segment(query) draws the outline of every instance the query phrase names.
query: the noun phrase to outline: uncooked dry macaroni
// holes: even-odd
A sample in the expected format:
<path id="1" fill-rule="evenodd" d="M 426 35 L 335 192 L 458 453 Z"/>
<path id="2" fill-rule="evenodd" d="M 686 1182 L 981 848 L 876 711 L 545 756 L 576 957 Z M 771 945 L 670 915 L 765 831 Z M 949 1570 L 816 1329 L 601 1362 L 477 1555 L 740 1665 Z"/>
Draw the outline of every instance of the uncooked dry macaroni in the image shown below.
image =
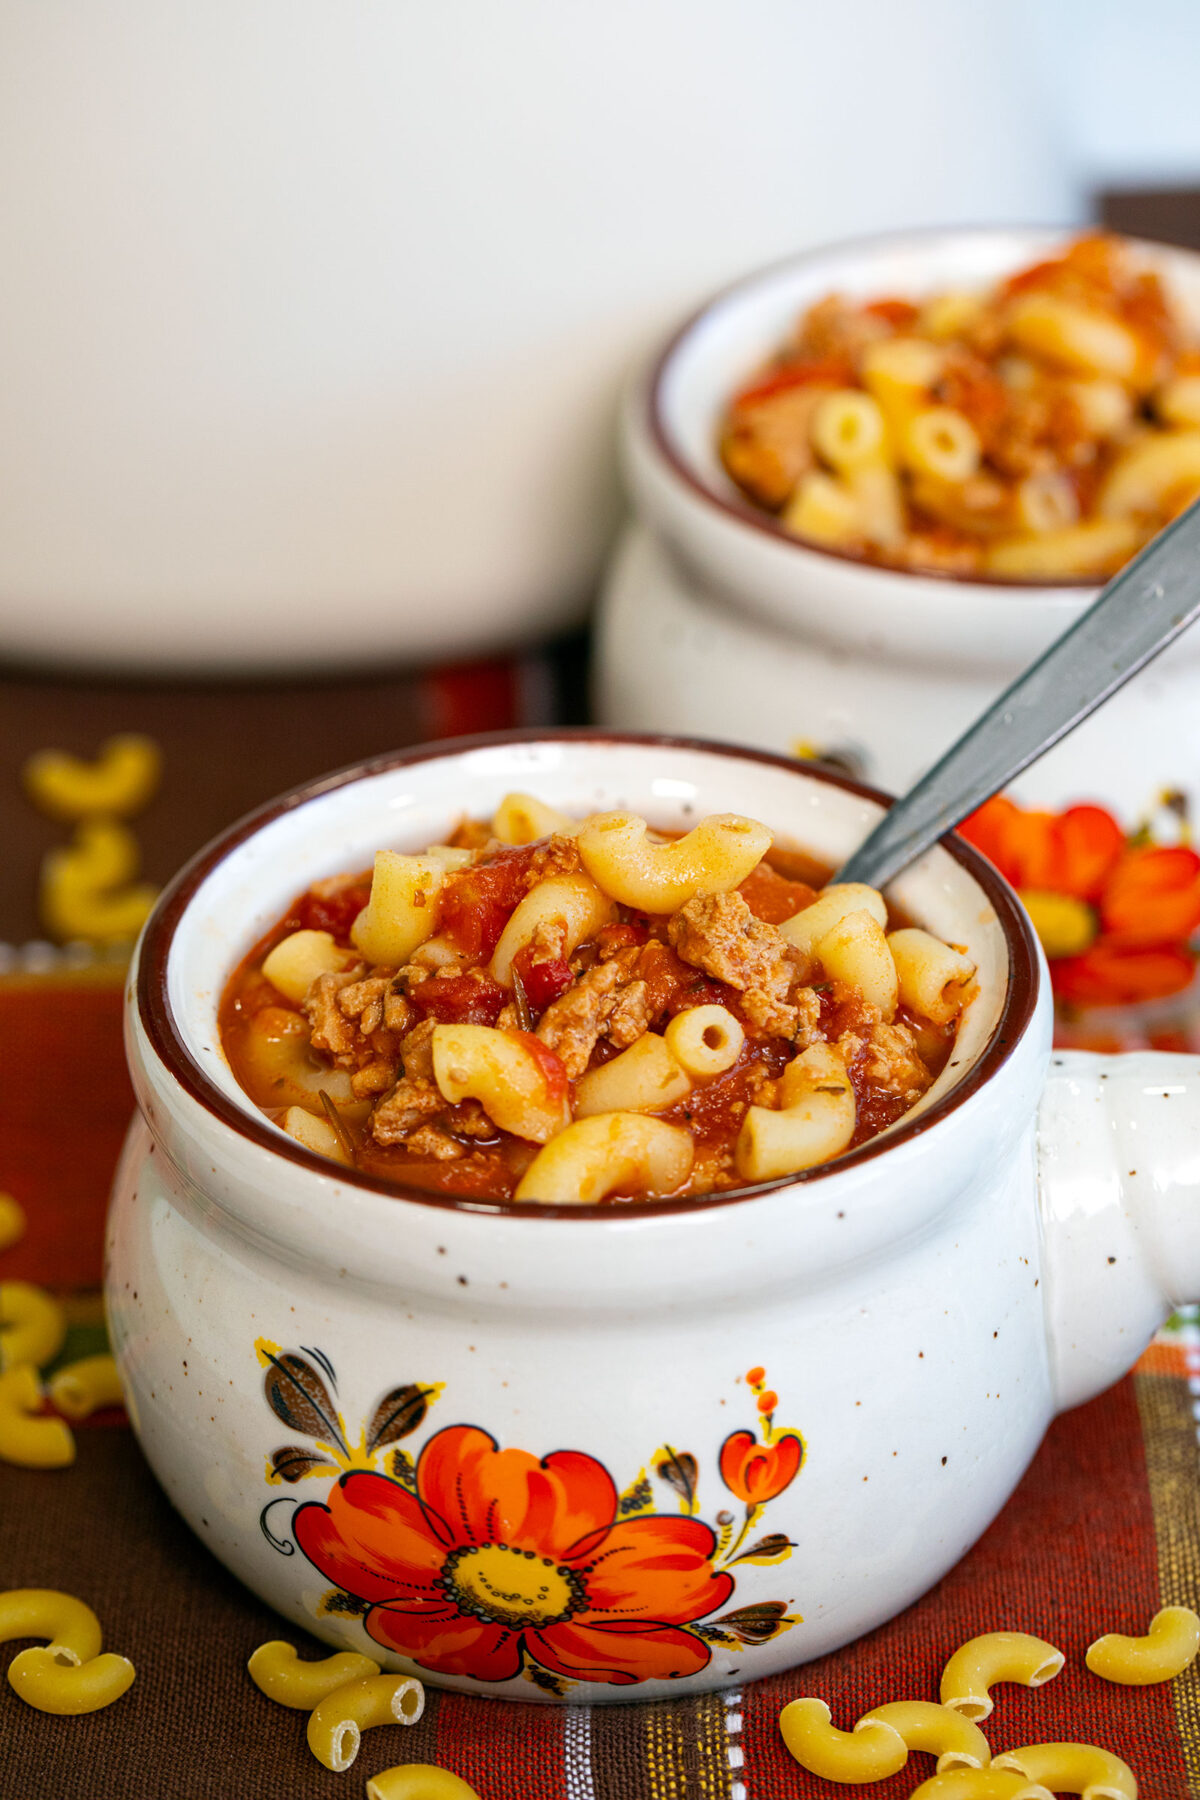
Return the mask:
<path id="1" fill-rule="evenodd" d="M 1058 1794 L 1078 1794 L 1085 1800 L 1136 1800 L 1138 1789 L 1133 1772 L 1123 1760 L 1107 1749 L 1087 1743 L 1055 1742 L 1018 1747 L 996 1756 L 994 1768 L 1014 1770 Z"/>
<path id="2" fill-rule="evenodd" d="M 1200 1618 L 1191 1608 L 1172 1606 L 1160 1610 L 1151 1621 L 1147 1633 L 1139 1638 L 1110 1632 L 1089 1645 L 1085 1660 L 1090 1671 L 1108 1681 L 1124 1685 L 1147 1685 L 1175 1678 L 1194 1662 L 1200 1646 Z"/>
<path id="3" fill-rule="evenodd" d="M 803 1768 L 825 1779 L 848 1784 L 862 1784 L 885 1779 L 905 1767 L 909 1752 L 901 1734 L 889 1724 L 862 1720 L 849 1733 L 832 1726 L 829 1706 L 815 1697 L 803 1697 L 786 1705 L 780 1715 L 779 1727 L 788 1751 Z"/>
<path id="4" fill-rule="evenodd" d="M 135 939 L 158 896 L 157 886 L 135 880 L 140 866 L 140 853 L 133 832 L 115 819 L 93 816 L 82 819 L 70 844 L 49 851 L 42 860 L 38 899 L 45 927 L 59 941 L 83 940 L 100 943 L 120 943 Z"/>
<path id="5" fill-rule="evenodd" d="M 326 1695 L 310 1713 L 306 1740 L 319 1762 L 338 1773 L 350 1767 L 357 1756 L 363 1730 L 391 1724 L 414 1725 L 424 1711 L 424 1690 L 420 1682 L 406 1677 L 382 1674 L 350 1680 Z"/>
<path id="6" fill-rule="evenodd" d="M 102 1646 L 101 1628 L 95 1612 L 78 1598 L 59 1590 L 27 1588 L 0 1591 L 0 1643 L 28 1637 L 48 1639 L 46 1647 L 62 1665 L 76 1666 L 98 1655 Z"/>
<path id="7" fill-rule="evenodd" d="M 1055 1800 L 1050 1791 L 1011 1770 L 997 1770 L 995 1763 L 982 1770 L 960 1769 L 934 1775 L 913 1790 L 909 1800 Z"/>
<path id="8" fill-rule="evenodd" d="M 25 1362 L 40 1368 L 52 1360 L 61 1348 L 66 1336 L 66 1321 L 61 1305 L 44 1289 L 27 1282 L 14 1280 L 0 1282 L 0 1370 L 7 1370 Z"/>
<path id="9" fill-rule="evenodd" d="M 14 1657 L 7 1671 L 9 1683 L 21 1699 L 39 1711 L 62 1715 L 78 1715 L 92 1712 L 112 1704 L 126 1692 L 135 1679 L 135 1667 L 126 1657 L 110 1653 L 102 1653 L 76 1666 L 64 1666 L 50 1650 L 35 1646 Z"/>
<path id="10" fill-rule="evenodd" d="M 121 1404 L 123 1396 L 115 1359 L 108 1353 L 99 1353 L 66 1365 L 56 1370 L 47 1385 L 50 1399 L 57 1411 L 73 1422 L 80 1422 L 101 1408 Z"/>
<path id="11" fill-rule="evenodd" d="M 1034 1689 L 1053 1679 L 1063 1668 L 1065 1657 L 1054 1645 L 1029 1634 L 1001 1631 L 976 1636 L 960 1647 L 945 1665 L 940 1684 L 941 1703 L 977 1723 L 991 1714 L 995 1705 L 988 1690 L 995 1684 L 1012 1681 Z"/>
<path id="12" fill-rule="evenodd" d="M 755 505 L 776 516 L 786 534 L 894 567 L 1002 579 L 1096 578 L 1114 571 L 1200 492 L 1200 343 L 1175 314 L 1157 277 L 1134 248 L 1109 235 L 1091 234 L 983 292 L 852 300 L 830 295 L 811 306 L 775 359 L 734 396 L 720 427 L 720 452 L 728 475 Z"/>
<path id="13" fill-rule="evenodd" d="M 38 1372 L 32 1364 L 24 1363 L 0 1372 L 0 1461 L 31 1468 L 59 1468 L 71 1464 L 75 1457 L 74 1438 L 65 1420 L 41 1413 L 43 1393 Z"/>
<path id="14" fill-rule="evenodd" d="M 63 751 L 46 750 L 33 754 L 24 765 L 23 775 L 26 791 L 40 810 L 55 818 L 72 823 L 89 816 L 128 817 L 140 812 L 154 795 L 160 781 L 162 758 L 158 747 L 152 739 L 138 734 L 122 734 L 105 741 L 95 761 L 86 761 Z"/>
<path id="15" fill-rule="evenodd" d="M 481 1800 L 476 1790 L 452 1772 L 434 1765 L 422 1764 L 396 1765 L 368 1779 L 366 1785 L 366 1800 Z"/>
<path id="16" fill-rule="evenodd" d="M 77 1597 L 55 1589 L 16 1589 L 0 1592 L 0 1643 L 29 1636 L 46 1638 L 49 1642 L 21 1651 L 8 1666 L 7 1678 L 14 1691 L 29 1705 L 44 1712 L 69 1715 L 93 1712 L 121 1697 L 134 1680 L 134 1667 L 125 1657 L 102 1652 L 101 1627 L 94 1611 Z"/>
<path id="17" fill-rule="evenodd" d="M 359 1652 L 339 1652 L 316 1661 L 302 1661 L 294 1647 L 284 1641 L 272 1640 L 258 1647 L 248 1660 L 247 1667 L 251 1679 L 263 1694 L 285 1707 L 309 1712 L 338 1689 L 353 1681 L 380 1675 L 380 1664 Z"/>
<path id="18" fill-rule="evenodd" d="M 675 841 L 652 832 L 644 819 L 626 813 L 593 815 L 572 831 L 507 845 L 485 824 L 461 823 L 451 841 L 414 854 L 379 850 L 372 872 L 322 879 L 301 897 L 233 976 L 221 1008 L 222 1043 L 245 1090 L 304 1149 L 384 1180 L 465 1197 L 567 1204 L 716 1192 L 817 1167 L 895 1123 L 917 1102 L 949 1059 L 960 1013 L 974 993 L 972 964 L 957 950 L 890 918 L 881 893 L 857 883 L 819 890 L 799 874 L 800 857 L 771 849 L 770 832 L 756 821 L 727 814 L 704 819 Z M 513 796 L 495 814 L 515 839 L 545 820 L 529 796 Z"/>
<path id="19" fill-rule="evenodd" d="M 26 1224 L 25 1212 L 11 1194 L 0 1192 L 0 1251 L 7 1249 L 17 1242 L 24 1235 Z"/>
<path id="20" fill-rule="evenodd" d="M 932 1753 L 937 1759 L 937 1773 L 960 1768 L 981 1769 L 990 1763 L 991 1751 L 987 1741 L 977 1726 L 949 1708 L 930 1702 L 906 1700 L 889 1702 L 871 1709 L 857 1722 L 856 1728 L 876 1720 L 888 1725 L 900 1735 L 908 1749 Z"/>

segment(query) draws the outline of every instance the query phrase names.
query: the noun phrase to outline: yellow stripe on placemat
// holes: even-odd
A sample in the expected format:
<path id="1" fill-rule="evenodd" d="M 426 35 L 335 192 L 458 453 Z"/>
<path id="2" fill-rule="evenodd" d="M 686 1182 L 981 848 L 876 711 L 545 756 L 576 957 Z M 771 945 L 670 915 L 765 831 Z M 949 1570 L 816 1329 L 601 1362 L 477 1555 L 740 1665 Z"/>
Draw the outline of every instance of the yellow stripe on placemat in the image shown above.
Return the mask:
<path id="1" fill-rule="evenodd" d="M 728 1800 L 731 1784 L 724 1708 L 719 1695 L 706 1695 L 677 1704 L 647 1707 L 643 1721 L 646 1769 L 649 1778 L 645 1791 L 646 1800 Z"/>
<path id="2" fill-rule="evenodd" d="M 1151 1502 L 1154 1516 L 1161 1604 L 1195 1606 L 1200 1589 L 1200 1447 L 1188 1375 L 1200 1376 L 1200 1325 L 1192 1308 L 1179 1319 L 1176 1329 L 1156 1342 L 1135 1371 L 1134 1389 L 1142 1425 Z M 1179 1735 L 1191 1792 L 1200 1794 L 1200 1663 L 1195 1663 L 1172 1684 Z M 1178 1352 L 1177 1371 L 1165 1372 L 1169 1354 Z M 1144 1630 L 1147 1620 L 1135 1627 Z"/>

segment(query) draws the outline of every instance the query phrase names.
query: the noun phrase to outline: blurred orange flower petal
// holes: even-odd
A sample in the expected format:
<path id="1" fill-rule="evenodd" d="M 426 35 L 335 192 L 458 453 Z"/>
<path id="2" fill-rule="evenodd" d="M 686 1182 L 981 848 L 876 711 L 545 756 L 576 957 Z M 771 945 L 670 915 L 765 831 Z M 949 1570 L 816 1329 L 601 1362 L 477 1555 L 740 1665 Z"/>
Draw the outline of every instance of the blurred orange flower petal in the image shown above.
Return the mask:
<path id="1" fill-rule="evenodd" d="M 988 801 L 959 828 L 963 834 L 985 854 L 1014 886 L 1088 899 L 1097 897 L 1126 842 L 1118 822 L 1105 809 L 1092 805 L 1073 806 L 1060 814 L 1022 809 L 1003 795 Z"/>
<path id="2" fill-rule="evenodd" d="M 1054 988 L 1059 998 L 1078 1005 L 1113 1006 L 1158 999 L 1183 991 L 1191 983 L 1195 970 L 1195 958 L 1177 947 L 1125 947 L 1100 941 L 1084 954 L 1060 960 L 1053 965 Z"/>
<path id="3" fill-rule="evenodd" d="M 1120 939 L 1123 946 L 1133 947 L 1185 942 L 1200 925 L 1200 856 L 1185 846 L 1142 847 L 1125 852 L 1110 876 L 1099 904 L 1104 932 Z"/>

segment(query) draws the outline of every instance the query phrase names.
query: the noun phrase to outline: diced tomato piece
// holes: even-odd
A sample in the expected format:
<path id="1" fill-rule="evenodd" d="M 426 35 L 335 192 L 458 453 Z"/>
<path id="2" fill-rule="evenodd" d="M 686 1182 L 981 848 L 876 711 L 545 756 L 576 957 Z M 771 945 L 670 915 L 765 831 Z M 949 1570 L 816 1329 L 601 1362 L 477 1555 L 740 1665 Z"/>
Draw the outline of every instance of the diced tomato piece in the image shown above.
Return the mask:
<path id="1" fill-rule="evenodd" d="M 846 357 L 831 357 L 799 360 L 783 364 L 737 394 L 732 404 L 734 411 L 747 406 L 752 406 L 793 388 L 809 385 L 848 386 L 854 382 L 854 368 Z"/>
<path id="2" fill-rule="evenodd" d="M 768 863 L 761 861 L 737 889 L 755 917 L 767 923 L 780 924 L 811 905 L 816 897 L 816 890 L 806 882 L 790 880 L 781 875 Z"/>
<path id="3" fill-rule="evenodd" d="M 510 1034 L 520 1042 L 539 1064 L 546 1086 L 546 1095 L 548 1103 L 553 1106 L 565 1100 L 568 1092 L 568 1078 L 565 1066 L 557 1054 L 533 1034 L 521 1031 L 515 1031 Z"/>
<path id="4" fill-rule="evenodd" d="M 868 303 L 863 310 L 869 316 L 879 318 L 898 330 L 913 323 L 918 314 L 918 307 L 910 301 L 904 299 L 887 297 Z"/>
<path id="5" fill-rule="evenodd" d="M 495 1026 L 500 1013 L 509 998 L 506 990 L 489 975 L 482 973 L 474 975 L 457 975 L 431 979 L 414 988 L 410 997 L 412 1004 L 426 1016 L 443 1023 L 465 1023 Z"/>
<path id="6" fill-rule="evenodd" d="M 531 1009 L 539 1014 L 570 986 L 575 977 L 566 960 L 556 958 L 534 961 L 530 949 L 527 945 L 513 958 L 513 966 L 520 975 Z"/>
<path id="7" fill-rule="evenodd" d="M 712 979 L 678 957 L 671 947 L 652 939 L 644 947 L 634 968 L 634 979 L 645 980 L 647 987 L 647 1001 L 651 1022 L 689 1008 L 707 1004 L 726 1005 L 736 997 L 726 984 Z"/>
<path id="8" fill-rule="evenodd" d="M 608 925 L 601 928 L 596 940 L 603 959 L 621 949 L 646 943 L 650 933 L 643 924 L 628 922 Z"/>
<path id="9" fill-rule="evenodd" d="M 349 943 L 352 924 L 369 900 L 371 881 L 368 876 L 323 894 L 311 890 L 301 897 L 293 911 L 298 928 L 327 931 L 340 943 Z"/>
<path id="10" fill-rule="evenodd" d="M 438 930 L 469 957 L 483 960 L 492 956 L 506 923 L 524 894 L 529 864 L 533 854 L 532 846 L 501 850 L 488 860 L 453 874 L 442 888 Z"/>

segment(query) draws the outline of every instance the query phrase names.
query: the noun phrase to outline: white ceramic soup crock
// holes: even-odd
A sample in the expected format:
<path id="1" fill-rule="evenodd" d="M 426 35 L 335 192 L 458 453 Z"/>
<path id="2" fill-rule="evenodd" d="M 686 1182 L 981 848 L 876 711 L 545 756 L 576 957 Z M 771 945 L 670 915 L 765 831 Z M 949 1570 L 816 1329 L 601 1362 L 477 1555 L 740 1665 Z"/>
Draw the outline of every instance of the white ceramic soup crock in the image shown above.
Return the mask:
<path id="1" fill-rule="evenodd" d="M 831 291 L 862 299 L 985 286 L 1063 243 L 1063 231 L 1012 229 L 914 232 L 825 248 L 752 276 L 710 302 L 678 332 L 626 405 L 625 472 L 637 515 L 610 565 L 598 627 L 597 713 L 618 727 L 712 732 L 786 752 L 825 755 L 895 792 L 905 790 L 1009 683 L 1082 613 L 1098 591 L 1088 583 L 999 583 L 894 571 L 799 542 L 741 496 L 718 460 L 718 422 L 731 394 L 773 353 L 805 307 Z M 1129 828 L 1154 810 L 1165 789 L 1200 796 L 1200 633 L 1187 635 L 1019 779 L 1014 792 L 1029 804 L 1056 807 L 1087 797 L 1107 802 Z M 1182 313 L 1200 325 L 1200 256 L 1141 243 L 1136 249 L 1161 272 Z"/>
<path id="2" fill-rule="evenodd" d="M 1200 1060 L 1147 1054 L 1116 1060 L 1050 1053 L 1049 985 L 1023 912 L 989 864 L 951 838 L 895 883 L 896 903 L 934 931 L 968 947 L 981 978 L 947 1069 L 916 1111 L 885 1137 L 807 1175 L 705 1200 L 549 1210 L 391 1192 L 309 1155 L 253 1109 L 219 1050 L 216 1006 L 230 970 L 311 879 L 368 864 L 377 845 L 422 846 L 519 787 L 577 814 L 619 804 L 675 829 L 710 811 L 745 811 L 770 822 L 779 841 L 836 864 L 880 814 L 880 799 L 849 781 L 734 746 L 589 733 L 475 741 L 409 753 L 314 783 L 237 825 L 182 872 L 146 928 L 129 984 L 128 1045 L 141 1110 L 116 1180 L 108 1234 L 107 1297 L 112 1336 L 133 1423 L 149 1461 L 180 1512 L 217 1557 L 296 1625 L 446 1686 L 527 1700 L 661 1697 L 766 1675 L 831 1650 L 890 1617 L 934 1583 L 977 1538 L 1016 1484 L 1055 1411 L 1098 1391 L 1128 1367 L 1172 1305 L 1200 1291 Z"/>

